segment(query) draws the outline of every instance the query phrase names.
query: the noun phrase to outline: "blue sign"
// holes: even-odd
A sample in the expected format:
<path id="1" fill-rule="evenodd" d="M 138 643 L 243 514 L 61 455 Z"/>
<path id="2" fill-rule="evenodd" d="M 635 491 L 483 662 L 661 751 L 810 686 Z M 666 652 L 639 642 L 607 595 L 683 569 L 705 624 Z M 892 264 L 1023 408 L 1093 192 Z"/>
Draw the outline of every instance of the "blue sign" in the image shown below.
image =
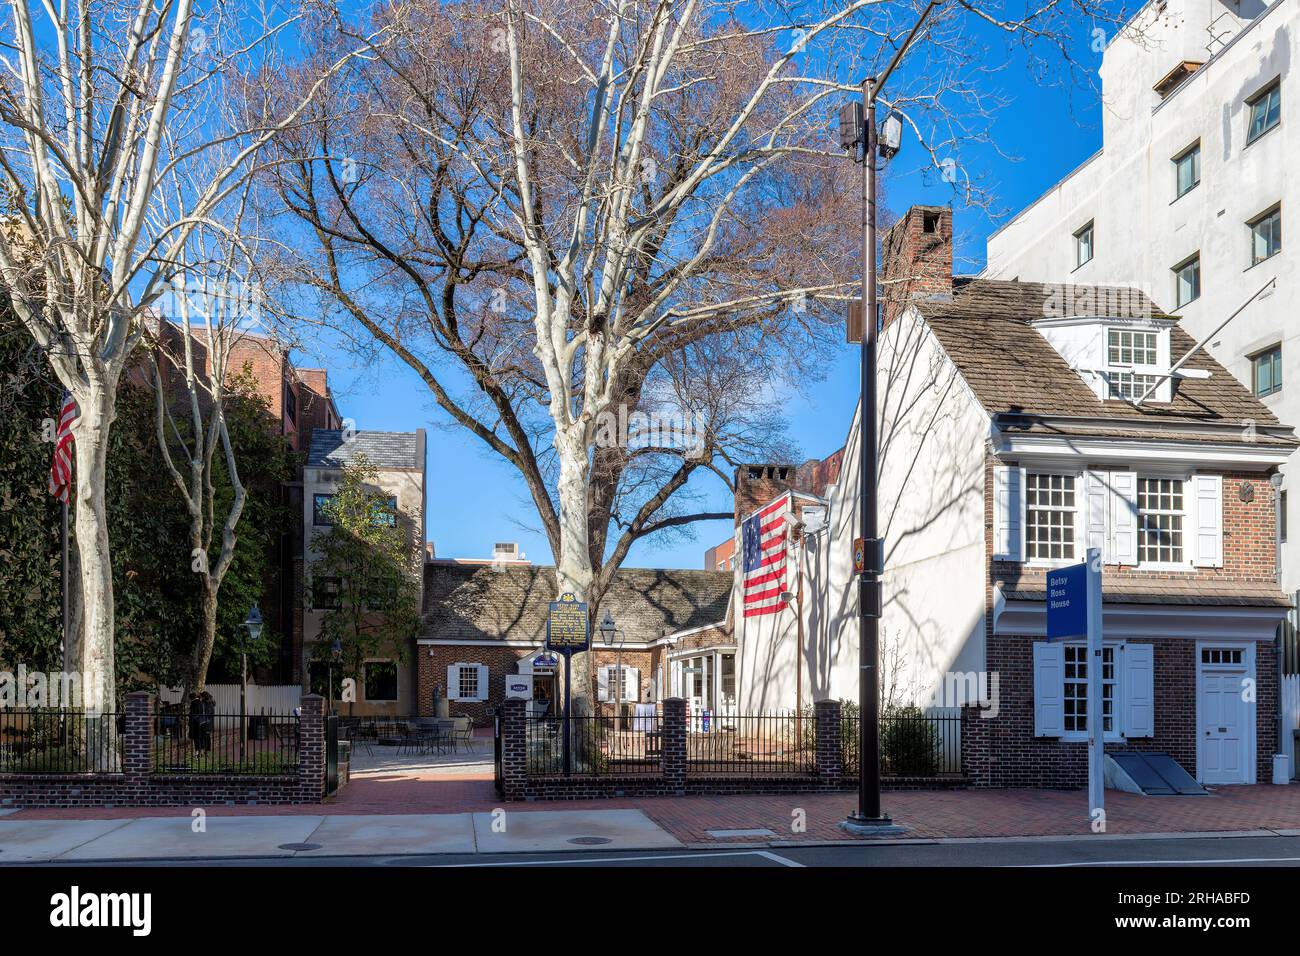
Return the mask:
<path id="1" fill-rule="evenodd" d="M 1047 575 L 1047 640 L 1083 636 L 1087 634 L 1087 566 L 1083 563 L 1049 571 Z"/>

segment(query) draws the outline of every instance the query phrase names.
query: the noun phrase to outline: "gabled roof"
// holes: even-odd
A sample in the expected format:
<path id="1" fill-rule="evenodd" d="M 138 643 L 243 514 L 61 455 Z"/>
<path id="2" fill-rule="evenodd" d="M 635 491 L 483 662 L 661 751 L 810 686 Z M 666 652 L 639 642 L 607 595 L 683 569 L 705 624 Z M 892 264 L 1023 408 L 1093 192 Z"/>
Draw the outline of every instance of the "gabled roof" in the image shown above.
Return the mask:
<path id="1" fill-rule="evenodd" d="M 307 467 L 342 468 L 362 454 L 378 469 L 418 469 L 422 468 L 420 432 L 352 431 L 346 441 L 342 430 L 314 429 Z"/>
<path id="2" fill-rule="evenodd" d="M 452 562 L 432 562 L 425 565 L 424 615 L 419 638 L 426 640 L 502 641 L 543 641 L 549 602 L 556 600 L 554 567 L 534 565 L 471 565 Z M 608 609 L 629 643 L 652 642 L 670 633 L 724 622 L 733 582 L 732 572 L 666 569 L 619 568 L 601 603 L 601 615 Z M 596 621 L 592 621 L 593 641 L 600 644 Z"/>
<path id="3" fill-rule="evenodd" d="M 918 301 L 916 306 L 986 412 L 999 419 L 999 427 L 1060 434 L 1082 434 L 1114 438 L 1191 440 L 1293 446 L 1298 442 L 1269 409 L 1204 350 L 1196 353 L 1183 368 L 1210 372 L 1210 377 L 1176 379 L 1173 401 L 1136 406 L 1119 399 L 1102 399 L 1030 323 L 1044 318 L 1093 317 L 1086 310 L 1088 302 L 1126 303 L 1129 315 L 1106 318 L 1142 317 L 1173 320 L 1139 291 L 1112 287 L 1070 287 L 1070 296 L 1061 297 L 1061 286 L 980 278 L 956 281 L 952 299 Z M 1175 324 L 1171 331 L 1171 352 L 1175 361 L 1191 350 L 1195 340 Z M 1074 311 L 1065 299 L 1086 304 Z M 1249 435 L 1244 434 L 1247 422 L 1253 425 Z"/>

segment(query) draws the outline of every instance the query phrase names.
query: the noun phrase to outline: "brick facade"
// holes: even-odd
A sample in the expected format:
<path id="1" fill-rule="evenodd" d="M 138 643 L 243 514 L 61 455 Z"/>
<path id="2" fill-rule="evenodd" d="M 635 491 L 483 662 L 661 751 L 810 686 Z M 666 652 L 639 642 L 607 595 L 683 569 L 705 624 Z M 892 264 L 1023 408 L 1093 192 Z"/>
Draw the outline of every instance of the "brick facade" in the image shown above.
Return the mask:
<path id="1" fill-rule="evenodd" d="M 187 806 L 320 803 L 325 795 L 324 700 L 311 694 L 302 699 L 297 773 L 279 775 L 175 774 L 151 773 L 155 726 L 152 695 L 141 690 L 127 695 L 120 773 L 0 774 L 0 808 L 55 808 L 141 806 Z"/>
<path id="2" fill-rule="evenodd" d="M 978 786 L 1070 788 L 1087 786 L 1087 743 L 1035 736 L 1034 711 L 1033 643 L 1043 637 L 994 633 L 994 597 L 997 584 L 1014 579 L 1022 587 L 1046 580 L 1046 570 L 992 559 L 994 548 L 994 464 L 1018 465 L 1014 460 L 998 460 L 989 449 L 985 462 L 984 520 L 986 565 L 985 608 L 985 670 L 999 675 L 998 717 L 985 719 L 976 707 L 962 708 L 962 772 Z M 1274 497 L 1267 475 L 1226 472 L 1222 474 L 1223 512 L 1223 567 L 1150 570 L 1107 564 L 1103 573 L 1108 582 L 1151 581 L 1273 584 L 1275 580 Z M 1148 643 L 1153 646 L 1154 732 L 1152 737 L 1105 742 L 1107 752 L 1130 750 L 1168 753 L 1193 776 L 1197 776 L 1197 638 L 1188 636 L 1153 638 L 1110 635 L 1133 644 Z M 1276 647 L 1272 640 L 1257 640 L 1255 647 L 1255 762 L 1257 783 L 1271 779 L 1271 758 L 1277 733 L 1279 692 Z"/>

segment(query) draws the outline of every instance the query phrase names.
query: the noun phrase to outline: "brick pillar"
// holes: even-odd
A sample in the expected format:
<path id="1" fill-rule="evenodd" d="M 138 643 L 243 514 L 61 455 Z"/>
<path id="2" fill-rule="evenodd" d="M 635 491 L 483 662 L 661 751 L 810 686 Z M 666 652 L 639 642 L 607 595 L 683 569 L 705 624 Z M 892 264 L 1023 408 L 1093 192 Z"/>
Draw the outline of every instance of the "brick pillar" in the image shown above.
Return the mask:
<path id="1" fill-rule="evenodd" d="M 523 800 L 526 794 L 527 720 L 525 699 L 509 698 L 504 700 L 499 711 L 502 740 L 502 796 L 505 801 Z"/>
<path id="2" fill-rule="evenodd" d="M 301 714 L 299 724 L 298 763 L 298 798 L 299 802 L 318 803 L 323 800 L 325 793 L 325 701 L 320 695 L 310 694 L 301 698 Z"/>
<path id="3" fill-rule="evenodd" d="M 668 698 L 663 701 L 662 734 L 662 769 L 665 786 L 677 795 L 685 795 L 687 755 L 687 730 L 686 701 L 682 698 Z"/>
<path id="4" fill-rule="evenodd" d="M 154 702 L 151 692 L 141 690 L 129 693 L 125 698 L 125 728 L 122 758 L 122 771 L 129 785 L 141 784 L 152 769 L 152 751 L 154 732 Z"/>
<path id="5" fill-rule="evenodd" d="M 839 700 L 820 700 L 815 702 L 815 753 L 816 773 L 825 782 L 838 782 L 842 775 L 842 756 L 841 745 L 842 729 L 841 706 Z"/>

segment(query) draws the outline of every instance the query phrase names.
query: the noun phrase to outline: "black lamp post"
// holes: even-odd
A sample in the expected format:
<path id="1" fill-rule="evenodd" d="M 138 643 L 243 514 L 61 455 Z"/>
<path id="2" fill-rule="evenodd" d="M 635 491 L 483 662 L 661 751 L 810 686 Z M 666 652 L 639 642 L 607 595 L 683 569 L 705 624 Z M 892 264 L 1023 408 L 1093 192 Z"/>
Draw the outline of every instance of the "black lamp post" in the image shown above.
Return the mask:
<path id="1" fill-rule="evenodd" d="M 621 714 L 621 694 L 623 675 L 621 657 L 624 640 L 622 631 L 618 629 L 610 611 L 607 608 L 601 622 L 598 627 L 607 646 L 614 644 L 616 648 L 616 677 L 615 700 L 615 727 L 617 730 L 617 722 Z"/>
<path id="2" fill-rule="evenodd" d="M 861 384 L 859 422 L 860 468 L 860 557 L 855 555 L 859 587 L 860 652 L 859 657 L 859 806 L 842 825 L 851 830 L 878 835 L 899 830 L 881 810 L 879 752 L 879 621 L 884 602 L 880 577 L 883 570 L 883 543 L 878 531 L 878 450 L 876 357 L 878 333 L 876 274 L 876 155 L 892 156 L 900 146 L 901 123 L 892 115 L 883 130 L 877 131 L 875 100 L 931 12 L 943 0 L 931 0 L 882 73 L 863 81 L 861 102 L 847 104 L 840 112 L 840 145 L 846 149 L 855 149 L 863 166 L 861 330 Z"/>
<path id="3" fill-rule="evenodd" d="M 340 661 L 342 652 L 342 647 L 340 639 L 336 638 L 331 644 L 327 678 L 328 684 L 328 691 L 329 713 L 334 714 L 333 671 L 334 664 Z"/>
<path id="4" fill-rule="evenodd" d="M 247 683 L 246 643 L 241 635 L 240 645 L 241 663 L 240 731 L 240 757 L 242 762 L 246 745 L 247 733 L 246 711 Z M 263 629 L 263 619 L 261 613 L 255 603 L 250 610 L 242 626 L 247 632 L 249 641 L 256 643 L 259 639 Z"/>

